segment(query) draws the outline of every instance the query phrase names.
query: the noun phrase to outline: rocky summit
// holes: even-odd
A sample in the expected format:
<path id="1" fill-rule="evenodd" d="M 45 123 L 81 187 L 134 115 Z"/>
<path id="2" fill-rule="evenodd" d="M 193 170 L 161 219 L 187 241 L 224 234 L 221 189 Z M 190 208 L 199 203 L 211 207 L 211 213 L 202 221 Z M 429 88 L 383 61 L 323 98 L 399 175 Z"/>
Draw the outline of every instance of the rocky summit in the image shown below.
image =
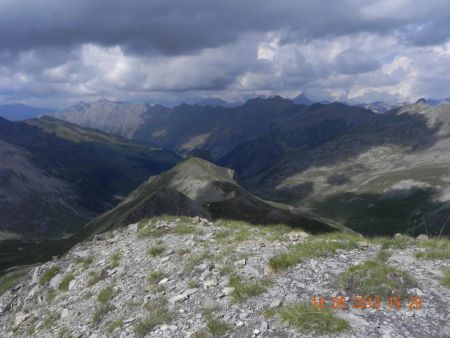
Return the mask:
<path id="1" fill-rule="evenodd" d="M 449 241 L 444 239 L 429 239 L 423 235 L 416 238 L 400 235 L 390 238 L 365 238 L 346 231 L 312 235 L 284 225 L 254 226 L 241 221 L 220 220 L 210 221 L 201 218 L 159 216 L 97 235 L 92 240 L 79 243 L 61 257 L 30 269 L 26 278 L 0 296 L 0 331 L 3 337 L 307 337 L 323 336 L 344 337 L 450 337 L 450 285 Z"/>

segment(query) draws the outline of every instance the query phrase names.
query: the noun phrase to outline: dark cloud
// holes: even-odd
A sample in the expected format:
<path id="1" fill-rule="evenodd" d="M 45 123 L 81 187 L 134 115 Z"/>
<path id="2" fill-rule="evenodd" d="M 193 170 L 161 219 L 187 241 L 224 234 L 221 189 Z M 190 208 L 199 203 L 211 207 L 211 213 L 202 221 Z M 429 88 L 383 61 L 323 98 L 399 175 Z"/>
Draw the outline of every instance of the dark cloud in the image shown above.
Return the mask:
<path id="1" fill-rule="evenodd" d="M 376 94 L 392 97 L 427 96 L 434 88 L 448 88 L 448 79 L 443 75 L 450 67 L 448 56 L 450 29 L 450 0 L 435 0 L 427 2 L 416 0 L 202 0 L 34 0 L 2 0 L 0 4 L 0 101 L 26 97 L 33 99 L 79 100 L 87 97 L 106 96 L 126 99 L 143 100 L 156 93 L 188 93 L 209 95 L 211 91 L 221 92 L 225 96 L 237 96 L 254 92 L 296 93 L 301 87 L 311 93 L 326 93 L 327 99 L 345 96 L 360 97 Z M 435 74 L 439 84 L 428 85 Z M 434 59 L 440 60 L 438 67 L 429 63 Z"/>
<path id="2" fill-rule="evenodd" d="M 294 0 L 229 0 L 225 1 L 207 0 L 152 0 L 148 1 L 136 0 L 31 0 L 26 2 L 14 0 L 3 0 L 0 6 L 0 49 L 20 51 L 45 47 L 68 47 L 86 43 L 91 43 L 107 46 L 119 45 L 132 52 L 143 53 L 155 52 L 171 55 L 184 54 L 233 42 L 244 33 L 266 32 L 274 30 L 284 32 L 284 41 L 306 41 L 314 39 L 365 32 L 375 32 L 383 34 L 409 26 L 418 27 L 425 24 L 430 26 L 430 32 L 434 27 L 433 18 L 434 12 L 428 9 L 442 8 L 442 1 L 430 2 L 426 9 L 420 6 L 416 10 L 405 7 L 411 4 L 407 1 L 403 1 L 407 15 L 377 15 L 376 11 L 383 11 L 383 1 L 341 0 L 343 1 L 311 0 L 298 1 Z M 448 39 L 449 30 L 439 29 L 439 41 Z M 419 36 L 412 40 L 422 42 L 423 38 Z M 368 5 L 381 4 L 373 9 Z M 424 31 L 423 36 L 431 36 Z"/>

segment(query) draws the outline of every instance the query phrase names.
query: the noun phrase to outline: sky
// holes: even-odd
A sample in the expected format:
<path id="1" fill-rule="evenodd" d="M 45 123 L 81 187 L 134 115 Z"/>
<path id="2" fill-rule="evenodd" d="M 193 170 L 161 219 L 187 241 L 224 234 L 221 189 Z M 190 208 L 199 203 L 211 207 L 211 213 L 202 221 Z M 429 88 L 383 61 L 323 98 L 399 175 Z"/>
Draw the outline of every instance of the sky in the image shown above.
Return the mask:
<path id="1" fill-rule="evenodd" d="M 412 101 L 422 97 L 438 99 L 450 97 L 450 0 L 220 0 L 0 0 L 0 103 L 21 102 L 43 107 L 61 108 L 79 101 L 88 101 L 103 97 L 121 101 L 174 102 L 204 97 L 220 97 L 230 101 L 257 95 L 280 95 L 291 98 L 301 92 L 314 100 L 338 100 L 358 103 L 382 100 L 389 102 Z"/>

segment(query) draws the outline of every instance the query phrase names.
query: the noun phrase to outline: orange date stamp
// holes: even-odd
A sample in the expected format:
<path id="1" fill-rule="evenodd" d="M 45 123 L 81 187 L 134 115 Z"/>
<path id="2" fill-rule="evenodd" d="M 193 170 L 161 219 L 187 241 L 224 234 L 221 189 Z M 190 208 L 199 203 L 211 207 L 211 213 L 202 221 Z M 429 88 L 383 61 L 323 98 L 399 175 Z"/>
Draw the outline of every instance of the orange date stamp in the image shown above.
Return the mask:
<path id="1" fill-rule="evenodd" d="M 345 310 L 351 308 L 364 310 L 369 309 L 380 310 L 382 306 L 382 301 L 380 296 L 374 296 L 354 295 L 352 302 L 348 297 L 342 296 L 332 296 L 331 303 L 327 302 L 324 296 L 318 296 L 314 295 L 311 299 L 310 304 L 316 308 L 330 308 L 338 310 Z M 422 309 L 423 305 L 423 301 L 421 297 L 412 295 L 405 300 L 398 296 L 390 296 L 386 304 L 388 309 L 401 310 L 404 305 L 409 311 Z"/>

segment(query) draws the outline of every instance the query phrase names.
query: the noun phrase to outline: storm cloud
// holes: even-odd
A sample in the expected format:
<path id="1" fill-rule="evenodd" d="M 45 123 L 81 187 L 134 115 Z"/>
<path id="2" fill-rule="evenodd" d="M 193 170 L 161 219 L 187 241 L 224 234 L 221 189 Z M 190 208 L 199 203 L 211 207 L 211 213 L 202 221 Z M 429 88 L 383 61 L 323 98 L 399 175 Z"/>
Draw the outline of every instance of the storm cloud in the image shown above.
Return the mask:
<path id="1" fill-rule="evenodd" d="M 102 96 L 132 100 L 146 100 L 171 97 L 218 96 L 229 98 L 255 93 L 290 95 L 302 90 L 317 99 L 335 99 L 366 100 L 370 98 L 407 100 L 420 96 L 450 96 L 442 88 L 449 87 L 450 79 L 442 74 L 450 74 L 450 0 L 436 0 L 429 2 L 414 0 L 346 0 L 336 1 L 314 0 L 229 0 L 225 1 L 205 0 L 125 0 L 32 0 L 28 1 L 4 0 L 0 3 L 0 101 L 19 100 L 63 105 L 81 99 Z M 429 82 L 434 75 L 439 84 Z"/>

